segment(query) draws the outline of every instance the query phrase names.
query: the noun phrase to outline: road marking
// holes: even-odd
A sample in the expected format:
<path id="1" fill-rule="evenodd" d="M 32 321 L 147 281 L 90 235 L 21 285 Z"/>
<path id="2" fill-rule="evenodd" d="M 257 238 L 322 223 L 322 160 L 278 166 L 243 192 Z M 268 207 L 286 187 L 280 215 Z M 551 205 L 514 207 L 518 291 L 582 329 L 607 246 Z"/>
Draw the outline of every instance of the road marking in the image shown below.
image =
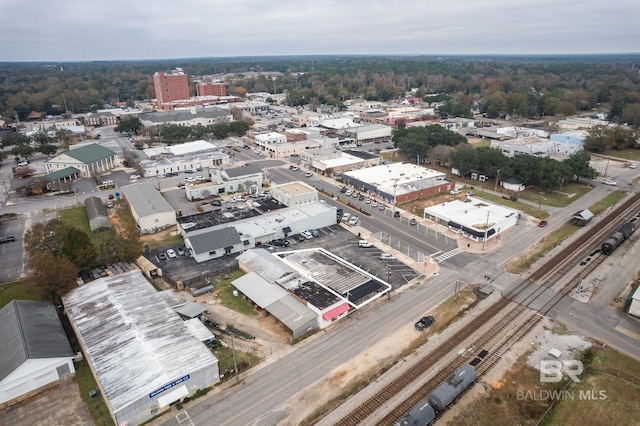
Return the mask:
<path id="1" fill-rule="evenodd" d="M 464 252 L 461 248 L 457 248 L 452 250 L 451 250 L 438 256 L 433 258 L 436 262 L 440 263 L 445 260 Z"/>

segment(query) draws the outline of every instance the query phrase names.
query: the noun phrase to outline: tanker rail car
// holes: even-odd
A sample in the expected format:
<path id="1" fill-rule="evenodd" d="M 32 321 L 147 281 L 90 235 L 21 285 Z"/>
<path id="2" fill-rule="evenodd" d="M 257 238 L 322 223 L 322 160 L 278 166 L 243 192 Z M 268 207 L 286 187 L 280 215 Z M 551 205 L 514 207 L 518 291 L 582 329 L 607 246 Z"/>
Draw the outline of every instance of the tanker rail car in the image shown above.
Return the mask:
<path id="1" fill-rule="evenodd" d="M 635 231 L 636 227 L 635 222 L 632 221 L 625 224 L 614 233 L 606 240 L 602 243 L 601 248 L 601 252 L 606 255 L 609 255 L 623 242 Z"/>
<path id="2" fill-rule="evenodd" d="M 422 402 L 397 423 L 396 426 L 425 426 L 429 425 L 435 420 L 437 412 L 444 411 L 451 403 L 455 399 L 471 385 L 476 380 L 477 376 L 475 368 L 470 365 L 464 365 L 450 376 L 431 393 L 426 401 Z"/>

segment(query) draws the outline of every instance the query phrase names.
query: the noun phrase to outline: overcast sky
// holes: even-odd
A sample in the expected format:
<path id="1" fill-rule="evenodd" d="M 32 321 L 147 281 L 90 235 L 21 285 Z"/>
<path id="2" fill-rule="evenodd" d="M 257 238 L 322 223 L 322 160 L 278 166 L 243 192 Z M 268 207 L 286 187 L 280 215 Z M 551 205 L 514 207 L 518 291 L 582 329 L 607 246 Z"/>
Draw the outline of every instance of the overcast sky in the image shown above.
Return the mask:
<path id="1" fill-rule="evenodd" d="M 243 56 L 329 54 L 535 54 L 640 53 L 640 0 L 384 0 L 201 0 L 0 0 L 0 61 L 71 61 Z"/>

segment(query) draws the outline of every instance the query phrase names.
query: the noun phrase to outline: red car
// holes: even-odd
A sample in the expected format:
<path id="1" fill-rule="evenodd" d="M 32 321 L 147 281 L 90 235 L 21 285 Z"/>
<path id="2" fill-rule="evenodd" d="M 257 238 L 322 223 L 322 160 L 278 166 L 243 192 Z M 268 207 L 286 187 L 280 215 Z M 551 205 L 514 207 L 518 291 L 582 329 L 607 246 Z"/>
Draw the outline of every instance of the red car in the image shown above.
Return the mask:
<path id="1" fill-rule="evenodd" d="M 543 220 L 538 223 L 538 227 L 544 227 L 546 226 L 548 222 L 545 220 Z"/>

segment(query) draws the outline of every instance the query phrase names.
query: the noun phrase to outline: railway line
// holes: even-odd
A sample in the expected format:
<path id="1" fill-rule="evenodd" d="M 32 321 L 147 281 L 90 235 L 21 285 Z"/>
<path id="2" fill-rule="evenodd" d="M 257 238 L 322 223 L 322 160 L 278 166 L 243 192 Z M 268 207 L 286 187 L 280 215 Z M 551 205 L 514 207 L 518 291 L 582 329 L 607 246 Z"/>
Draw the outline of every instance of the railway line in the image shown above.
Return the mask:
<path id="1" fill-rule="evenodd" d="M 606 258 L 599 253 L 599 244 L 614 230 L 640 210 L 640 194 L 636 194 L 625 201 L 599 222 L 592 224 L 590 232 L 581 234 L 546 262 L 535 270 L 494 304 L 479 314 L 474 321 L 467 323 L 448 339 L 408 368 L 350 413 L 335 423 L 341 426 L 362 424 L 369 416 L 413 383 L 424 379 L 425 374 L 438 361 L 448 356 L 453 360 L 438 372 L 388 413 L 377 423 L 390 426 L 426 398 L 442 382 L 464 364 L 475 365 L 479 378 L 488 373 L 512 347 L 531 331 L 550 310 L 572 290 L 576 277 L 584 277 L 597 268 Z M 475 338 L 471 338 L 482 325 L 494 322 L 488 329 Z M 539 302 L 541 307 L 534 309 L 529 308 L 535 302 Z M 576 264 L 583 259 L 580 270 L 575 272 Z M 463 353 L 453 352 L 464 346 Z"/>

